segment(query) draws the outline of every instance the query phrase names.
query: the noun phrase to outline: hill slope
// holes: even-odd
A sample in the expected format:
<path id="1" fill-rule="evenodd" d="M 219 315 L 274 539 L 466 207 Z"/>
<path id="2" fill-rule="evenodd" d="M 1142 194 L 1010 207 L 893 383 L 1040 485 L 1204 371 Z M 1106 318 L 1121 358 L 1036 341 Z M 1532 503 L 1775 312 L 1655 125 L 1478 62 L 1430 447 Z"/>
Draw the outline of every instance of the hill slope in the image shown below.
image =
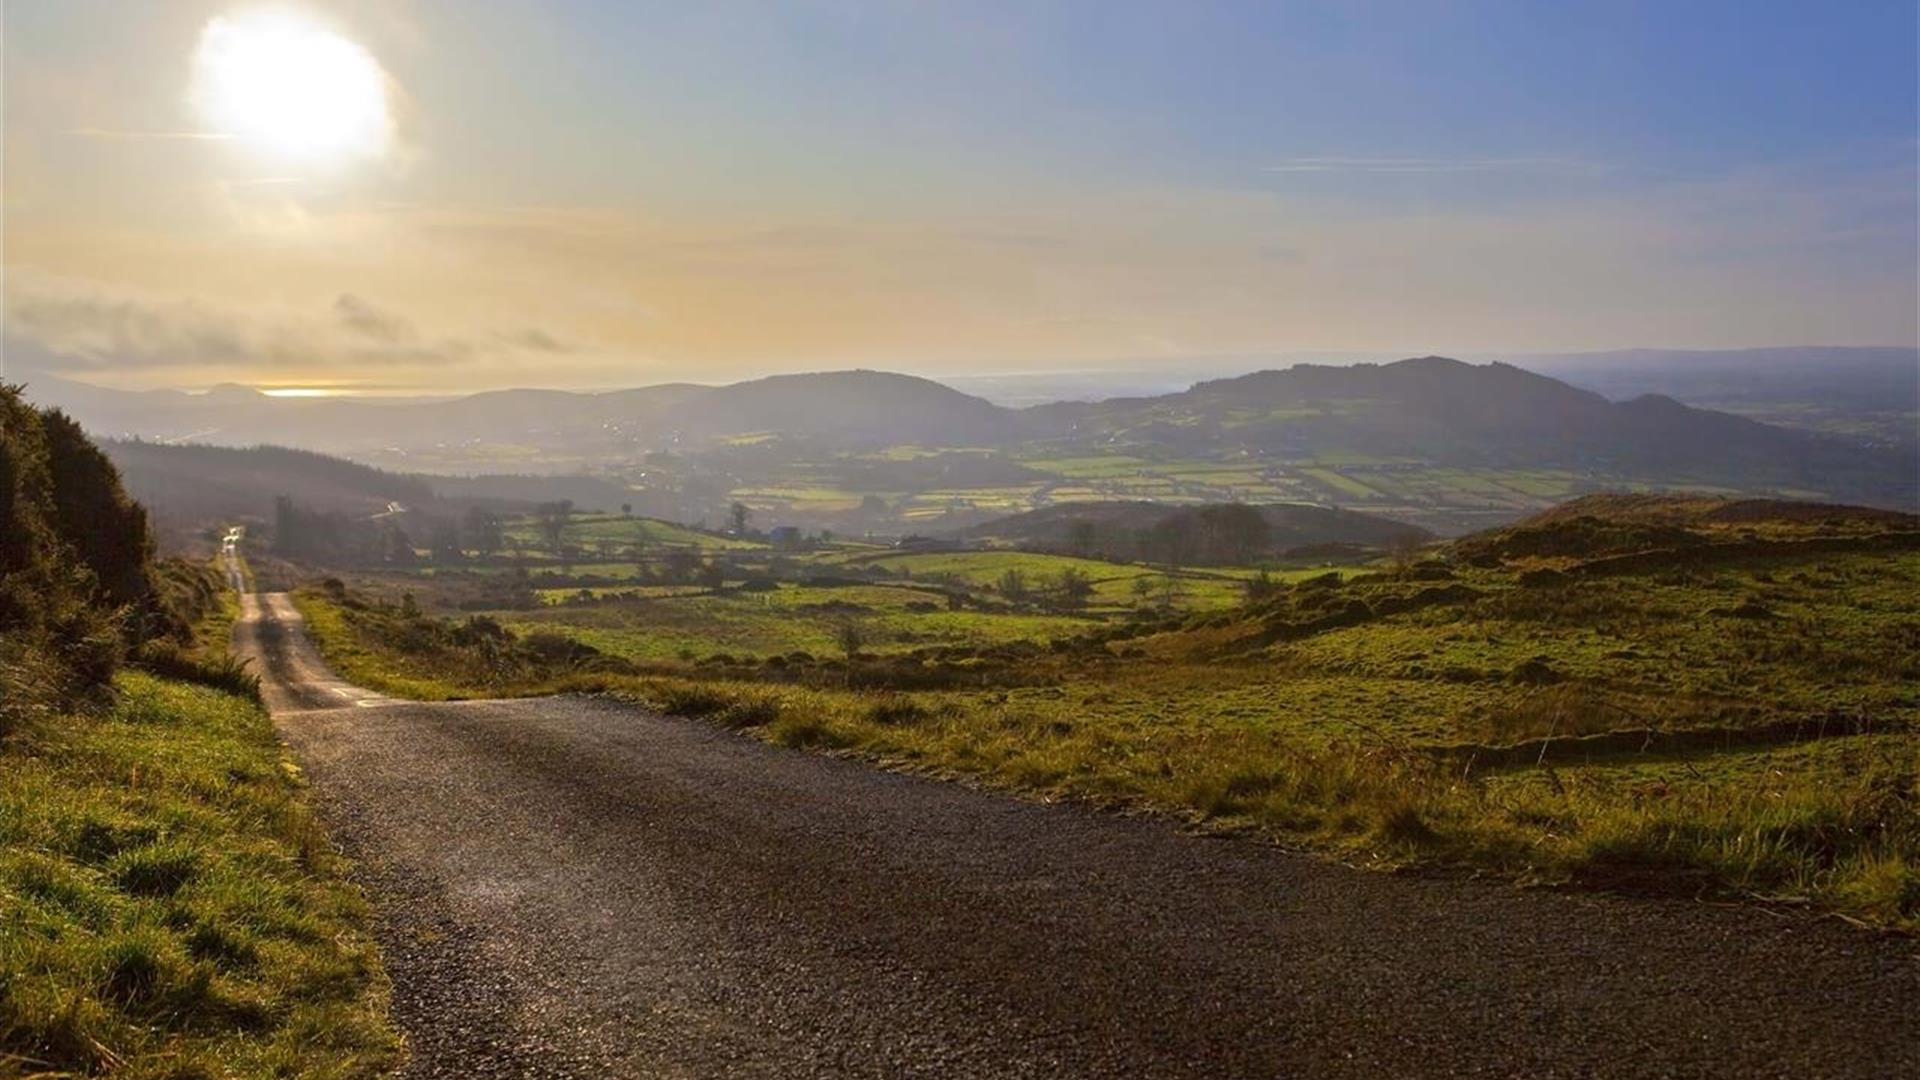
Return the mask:
<path id="1" fill-rule="evenodd" d="M 1007 409 L 925 379 L 871 370 L 779 376 L 721 387 L 670 385 L 607 393 L 513 390 L 446 401 L 286 400 L 231 387 L 204 394 L 127 394 L 47 380 L 33 391 L 43 400 L 67 403 L 91 430 L 237 445 L 272 442 L 443 472 L 623 470 L 644 477 L 648 452 L 666 449 L 683 456 L 710 455 L 706 488 L 752 469 L 760 486 L 779 486 L 843 453 L 901 445 L 1064 451 L 1065 455 L 1122 454 L 1153 461 L 1239 461 L 1252 470 L 1337 467 L 1382 470 L 1546 470 L 1557 474 L 1556 496 L 1602 487 L 1665 486 L 1819 497 L 1905 507 L 1920 499 L 1920 470 L 1912 454 L 1776 426 L 1650 394 L 1620 402 L 1508 364 L 1473 365 L 1436 356 L 1384 364 L 1304 365 L 1197 384 L 1184 392 L 1152 397 Z M 1345 493 L 1309 485 L 1286 498 L 1362 503 L 1383 509 L 1409 505 L 1408 497 L 1369 492 L 1363 477 Z M 1506 506 L 1438 479 L 1427 485 L 1444 509 L 1498 515 Z M 787 435 L 756 458 L 739 454 L 737 435 Z M 712 507 L 675 506 L 681 512 L 702 513 Z"/>
<path id="2" fill-rule="evenodd" d="M 103 440 L 101 446 L 117 467 L 130 494 L 162 517 L 174 522 L 199 523 L 228 518 L 262 517 L 270 512 L 274 496 L 285 494 L 316 510 L 371 513 L 383 510 L 390 501 L 418 505 L 434 498 L 433 488 L 421 478 L 385 471 L 316 453 L 273 446 L 238 448 L 198 445 L 167 445 L 138 441 Z"/>
<path id="3" fill-rule="evenodd" d="M 1112 446 L 1167 446 L 1190 452 L 1240 447 L 1274 457 L 1311 458 L 1339 454 L 1457 466 L 1561 467 L 1597 475 L 1678 484 L 1719 484 L 1738 489 L 1794 488 L 1893 504 L 1910 504 L 1915 498 L 1915 464 L 1902 456 L 1689 406 L 1656 394 L 1619 402 L 1504 363 L 1473 365 L 1439 356 L 1338 368 L 1309 364 L 1203 383 L 1181 393 L 1156 398 L 1048 406 L 1033 410 L 1043 422 L 1066 429 L 1077 440 Z"/>

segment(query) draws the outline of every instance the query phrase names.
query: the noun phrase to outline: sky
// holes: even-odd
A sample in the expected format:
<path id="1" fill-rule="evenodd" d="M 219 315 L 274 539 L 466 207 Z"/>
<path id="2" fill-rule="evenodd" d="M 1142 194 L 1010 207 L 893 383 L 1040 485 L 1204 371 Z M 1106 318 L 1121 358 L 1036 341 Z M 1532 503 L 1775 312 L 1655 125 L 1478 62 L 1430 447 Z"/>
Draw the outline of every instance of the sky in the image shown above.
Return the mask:
<path id="1" fill-rule="evenodd" d="M 379 393 L 724 381 L 783 371 L 871 367 L 952 376 L 1130 367 L 1217 371 L 1220 358 L 1331 351 L 1401 355 L 1820 344 L 1914 344 L 1919 331 L 1916 6 L 1909 0 L 1818 3 L 1432 0 L 784 2 L 10 0 L 4 10 L 4 346 L 8 378 L 43 372 L 121 388 L 249 386 Z"/>

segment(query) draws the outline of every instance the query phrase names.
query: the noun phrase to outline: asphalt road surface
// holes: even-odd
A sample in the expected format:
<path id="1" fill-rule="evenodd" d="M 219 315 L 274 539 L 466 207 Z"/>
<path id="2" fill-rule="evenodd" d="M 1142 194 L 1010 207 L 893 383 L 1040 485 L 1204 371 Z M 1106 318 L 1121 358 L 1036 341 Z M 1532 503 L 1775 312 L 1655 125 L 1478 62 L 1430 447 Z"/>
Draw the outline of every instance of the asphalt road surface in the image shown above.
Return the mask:
<path id="1" fill-rule="evenodd" d="M 419 705 L 351 688 L 325 670 L 284 595 L 248 597 L 240 645 L 260 660 L 275 721 L 312 778 L 330 824 L 372 897 L 415 1077 L 914 1077 L 1561 1076 L 1920 1077 L 1920 950 L 1915 941 L 1756 909 L 1522 890 L 1501 884 L 1350 870 L 1247 841 L 1192 836 L 1166 821 L 1026 802 L 761 743 L 697 723 L 585 698 Z"/>

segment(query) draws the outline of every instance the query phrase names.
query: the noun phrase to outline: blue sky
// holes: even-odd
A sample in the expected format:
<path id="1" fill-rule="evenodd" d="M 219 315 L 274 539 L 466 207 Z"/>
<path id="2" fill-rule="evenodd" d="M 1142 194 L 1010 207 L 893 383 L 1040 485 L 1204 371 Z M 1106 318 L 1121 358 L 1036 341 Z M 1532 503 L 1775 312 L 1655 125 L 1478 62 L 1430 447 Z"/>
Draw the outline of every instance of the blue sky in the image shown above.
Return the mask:
<path id="1" fill-rule="evenodd" d="M 803 129 L 809 142 L 869 152 L 880 164 L 1002 156 L 1002 165 L 1065 173 L 1126 167 L 1138 179 L 1254 184 L 1264 166 L 1296 158 L 1564 159 L 1653 181 L 1759 165 L 1837 158 L 1870 165 L 1912 160 L 1915 135 L 1915 5 L 1908 3 L 1326 3 L 1108 3 L 673 5 L 594 4 L 563 20 L 544 5 L 493 4 L 468 31 L 498 62 L 470 69 L 462 95 L 514 65 L 525 64 L 529 109 L 560 108 L 584 122 L 552 129 L 557 140 L 667 133 L 675 147 L 695 152 L 712 129 L 682 123 L 699 118 L 736 138 L 711 153 L 794 154 L 779 132 Z M 514 29 L 541 26 L 530 42 Z"/>
<path id="2" fill-rule="evenodd" d="M 347 0 L 303 5 L 312 19 L 363 46 L 391 78 L 395 136 L 389 161 L 293 170 L 230 143 L 174 140 L 199 121 L 182 103 L 195 43 L 211 22 L 254 5 L 196 0 L 147 5 L 82 1 L 9 5 L 6 44 L 10 305 L 14 327 L 93 374 L 143 383 L 224 377 L 421 384 L 444 381 L 618 383 L 864 363 L 948 373 L 1317 349 L 1480 351 L 1802 343 L 1912 343 L 1916 333 L 1916 5 L 1888 3 L 1116 2 L 676 4 Z M 336 347 L 308 365 L 232 346 L 224 373 L 169 353 L 184 312 L 218 323 L 222 341 L 281 341 L 326 323 L 348 295 L 421 327 L 408 355 Z M 473 346 L 532 329 L 570 346 L 544 358 Z M 86 321 L 131 306 L 153 314 L 142 333 Z"/>

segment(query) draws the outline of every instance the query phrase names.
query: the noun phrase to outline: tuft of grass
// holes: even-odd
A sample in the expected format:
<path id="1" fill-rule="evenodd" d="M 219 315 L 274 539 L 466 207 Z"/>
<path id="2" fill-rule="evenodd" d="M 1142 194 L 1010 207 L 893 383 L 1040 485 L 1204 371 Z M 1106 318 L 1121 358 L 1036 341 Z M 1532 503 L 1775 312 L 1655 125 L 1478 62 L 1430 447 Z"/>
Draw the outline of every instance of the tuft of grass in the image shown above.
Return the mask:
<path id="1" fill-rule="evenodd" d="M 366 908 L 322 832 L 261 708 L 243 696 L 126 669 L 117 677 L 115 703 L 98 713 L 67 713 L 30 722 L 0 746 L 0 1073 L 150 1077 L 375 1077 L 397 1064 L 400 1042 L 385 1013 L 386 984 L 365 926 Z"/>
<path id="2" fill-rule="evenodd" d="M 202 653 L 182 648 L 172 642 L 155 641 L 144 644 L 132 657 L 134 665 L 157 676 L 194 683 L 255 700 L 260 700 L 260 680 L 257 674 L 249 670 L 249 662 L 224 651 Z"/>

